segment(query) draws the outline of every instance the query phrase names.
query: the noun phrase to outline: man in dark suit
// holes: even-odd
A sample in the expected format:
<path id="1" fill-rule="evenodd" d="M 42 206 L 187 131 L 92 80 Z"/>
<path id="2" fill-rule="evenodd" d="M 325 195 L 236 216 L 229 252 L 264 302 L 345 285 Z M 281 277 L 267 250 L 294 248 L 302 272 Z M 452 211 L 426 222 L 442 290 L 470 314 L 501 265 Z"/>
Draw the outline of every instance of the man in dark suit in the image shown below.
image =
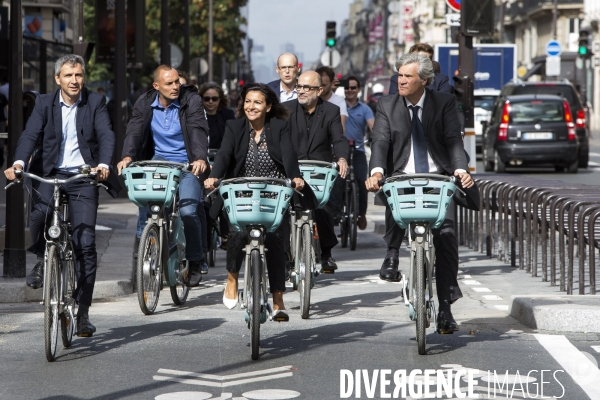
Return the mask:
<path id="1" fill-rule="evenodd" d="M 370 167 L 371 173 L 366 182 L 367 190 L 379 191 L 378 183 L 384 176 L 402 173 L 437 173 L 457 176 L 460 180 L 460 185 L 466 189 L 473 187 L 474 183 L 469 173 L 456 112 L 455 98 L 451 95 L 426 89 L 434 75 L 431 60 L 423 54 L 410 53 L 401 57 L 396 64 L 399 74 L 399 95 L 386 96 L 379 99 L 372 138 Z M 439 304 L 438 333 L 454 333 L 458 328 L 451 314 L 450 305 L 462 296 L 457 280 L 458 266 L 458 245 L 454 229 L 454 204 L 450 204 L 445 220 L 440 228 L 433 230 L 436 259 L 436 285 Z M 401 275 L 398 269 L 398 250 L 405 232 L 393 221 L 390 209 L 386 206 L 386 234 L 384 238 L 388 247 L 387 253 L 380 272 L 380 279 L 397 282 Z"/>
<path id="2" fill-rule="evenodd" d="M 281 103 L 296 99 L 297 97 L 296 85 L 299 72 L 299 65 L 297 56 L 291 53 L 283 53 L 278 57 L 276 71 L 280 78 L 267 84 L 276 94 Z"/>
<path id="3" fill-rule="evenodd" d="M 41 95 L 37 98 L 34 109 L 18 142 L 14 165 L 4 172 L 9 181 L 15 179 L 14 169 L 22 170 L 26 165 L 30 172 L 42 176 L 63 179 L 75 175 L 82 164 L 89 164 L 98 175 L 98 180 L 104 181 L 111 177 L 107 184 L 114 190 L 108 191 L 115 196 L 120 187 L 114 175 L 110 175 L 109 166 L 112 162 L 115 140 L 106 108 L 104 97 L 83 87 L 85 70 L 84 61 L 80 56 L 70 54 L 59 58 L 55 65 L 55 79 L 60 88 L 53 93 Z M 61 190 L 68 195 L 73 232 L 73 242 L 76 260 L 77 287 L 72 296 L 78 304 L 76 335 L 91 337 L 96 329 L 89 320 L 88 310 L 91 305 L 97 266 L 97 254 L 95 244 L 95 230 L 99 193 L 97 187 L 84 180 L 78 180 L 62 186 Z M 53 186 L 32 180 L 32 206 L 30 220 L 31 246 L 28 250 L 36 254 L 39 260 L 27 278 L 28 287 L 38 288 L 42 286 L 45 245 L 45 224 L 50 215 L 47 211 L 53 195 Z M 34 153 L 38 139 L 40 144 Z"/>
<path id="4" fill-rule="evenodd" d="M 289 123 L 293 144 L 299 160 L 307 160 L 332 161 L 332 147 L 338 163 L 340 177 L 345 178 L 348 167 L 347 160 L 349 150 L 348 141 L 344 135 L 338 106 L 323 100 L 319 97 L 322 91 L 321 76 L 314 71 L 306 71 L 299 77 L 297 87 L 298 99 L 283 103 L 290 112 Z M 338 242 L 334 229 L 332 216 L 323 210 L 314 210 L 315 221 L 318 227 L 321 250 L 322 270 L 326 273 L 332 273 L 337 269 L 337 265 L 331 255 L 331 250 Z"/>
<path id="5" fill-rule="evenodd" d="M 431 84 L 427 86 L 428 89 L 444 92 L 452 94 L 452 88 L 449 83 L 449 77 L 441 72 L 435 72 L 434 78 Z M 418 43 L 409 48 L 409 53 L 418 53 L 427 55 L 432 61 L 434 50 L 429 44 L 423 43 Z M 388 94 L 398 94 L 398 74 L 394 74 L 390 79 L 390 84 Z"/>

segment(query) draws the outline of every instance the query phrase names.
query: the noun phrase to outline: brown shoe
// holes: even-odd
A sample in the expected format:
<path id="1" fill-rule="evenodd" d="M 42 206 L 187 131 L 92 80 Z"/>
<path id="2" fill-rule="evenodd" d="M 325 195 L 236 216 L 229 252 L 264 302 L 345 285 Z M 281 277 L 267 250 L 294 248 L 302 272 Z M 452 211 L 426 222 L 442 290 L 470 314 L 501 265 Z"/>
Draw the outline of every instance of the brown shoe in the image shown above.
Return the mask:
<path id="1" fill-rule="evenodd" d="M 358 228 L 361 230 L 365 230 L 367 226 L 367 222 L 366 217 L 365 215 L 359 215 L 358 218 Z"/>

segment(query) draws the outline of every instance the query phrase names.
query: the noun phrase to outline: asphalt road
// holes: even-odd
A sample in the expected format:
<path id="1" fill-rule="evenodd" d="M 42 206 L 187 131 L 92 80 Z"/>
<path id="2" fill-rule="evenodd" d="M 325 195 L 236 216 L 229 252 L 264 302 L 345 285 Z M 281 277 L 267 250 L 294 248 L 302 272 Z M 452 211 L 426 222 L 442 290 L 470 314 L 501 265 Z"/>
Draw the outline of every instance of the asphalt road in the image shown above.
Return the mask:
<path id="1" fill-rule="evenodd" d="M 0 305 L 0 399 L 285 399 L 289 398 L 316 399 L 361 398 L 383 398 L 385 393 L 394 394 L 394 373 L 418 374 L 418 370 L 448 370 L 474 373 L 473 398 L 533 398 L 543 385 L 545 398 L 597 399 L 599 378 L 600 334 L 560 335 L 529 330 L 508 316 L 508 299 L 512 291 L 525 290 L 534 281 L 524 273 L 474 253 L 461 253 L 461 285 L 466 296 L 452 308 L 461 330 L 453 335 L 439 335 L 428 329 L 428 355 L 418 356 L 415 339 L 415 326 L 401 300 L 399 284 L 380 281 L 377 275 L 384 246 L 380 235 L 360 231 L 358 250 L 333 249 L 341 269 L 334 275 L 320 275 L 313 291 L 313 303 L 309 320 L 302 320 L 299 315 L 299 295 L 291 290 L 285 293 L 286 306 L 291 310 L 289 323 L 268 322 L 262 326 L 260 359 L 253 362 L 250 357 L 249 332 L 245 325 L 243 309 L 227 310 L 221 302 L 224 278 L 224 252 L 219 252 L 218 267 L 211 270 L 200 288 L 194 289 L 184 307 L 173 307 L 168 290 L 163 290 L 156 315 L 142 316 L 135 295 L 94 304 L 90 311 L 91 320 L 99 328 L 93 338 L 75 338 L 72 347 L 61 351 L 55 363 L 46 362 L 43 352 L 43 313 L 40 304 Z M 356 370 L 360 370 L 360 396 L 345 374 L 356 377 Z M 456 398 L 468 389 L 465 379 L 457 379 L 460 392 L 446 398 Z M 417 377 L 408 388 L 421 391 L 423 378 Z M 380 374 L 386 371 L 390 385 L 382 384 Z M 593 368 L 571 362 L 582 358 Z M 399 398 L 420 398 L 409 391 Z M 434 371 L 432 391 L 436 392 L 436 375 Z M 405 268 L 406 257 L 402 257 L 401 266 Z"/>

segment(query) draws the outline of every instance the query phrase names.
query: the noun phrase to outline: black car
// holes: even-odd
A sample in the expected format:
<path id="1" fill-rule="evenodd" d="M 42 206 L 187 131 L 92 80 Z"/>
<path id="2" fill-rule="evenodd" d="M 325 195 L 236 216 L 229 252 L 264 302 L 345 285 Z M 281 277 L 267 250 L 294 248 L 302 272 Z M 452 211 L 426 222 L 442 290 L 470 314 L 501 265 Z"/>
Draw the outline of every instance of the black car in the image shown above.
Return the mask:
<path id="1" fill-rule="evenodd" d="M 510 96 L 497 103 L 483 138 L 483 162 L 485 171 L 505 172 L 506 167 L 535 166 L 554 166 L 558 172 L 566 168 L 569 173 L 576 173 L 579 165 L 579 142 L 576 131 L 574 118 L 567 100 L 560 96 L 544 95 L 516 95 Z"/>
<path id="2" fill-rule="evenodd" d="M 589 142 L 590 134 L 588 122 L 586 118 L 586 111 L 575 87 L 568 80 L 563 81 L 537 82 L 510 82 L 503 87 L 499 96 L 496 101 L 495 106 L 500 102 L 504 102 L 508 96 L 529 94 L 550 95 L 556 95 L 565 98 L 569 104 L 574 121 L 579 143 L 579 168 L 587 168 L 589 160 Z"/>

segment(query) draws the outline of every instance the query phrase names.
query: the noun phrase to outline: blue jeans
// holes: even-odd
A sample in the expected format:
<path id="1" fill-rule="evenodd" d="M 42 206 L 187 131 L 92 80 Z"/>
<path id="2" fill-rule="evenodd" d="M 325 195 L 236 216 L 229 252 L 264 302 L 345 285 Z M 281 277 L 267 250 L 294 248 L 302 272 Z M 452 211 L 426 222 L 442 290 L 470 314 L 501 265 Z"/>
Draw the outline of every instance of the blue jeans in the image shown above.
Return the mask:
<path id="1" fill-rule="evenodd" d="M 203 188 L 198 178 L 191 173 L 183 171 L 179 186 L 179 195 L 180 215 L 184 224 L 184 232 L 186 240 L 186 257 L 188 261 L 200 261 L 204 259 L 204 248 L 206 248 L 205 238 L 203 234 L 206 223 L 206 216 L 203 203 L 204 199 Z M 140 238 L 148 219 L 151 215 L 150 208 L 147 206 L 139 209 L 136 237 Z M 165 160 L 158 157 L 154 157 L 153 160 Z"/>

